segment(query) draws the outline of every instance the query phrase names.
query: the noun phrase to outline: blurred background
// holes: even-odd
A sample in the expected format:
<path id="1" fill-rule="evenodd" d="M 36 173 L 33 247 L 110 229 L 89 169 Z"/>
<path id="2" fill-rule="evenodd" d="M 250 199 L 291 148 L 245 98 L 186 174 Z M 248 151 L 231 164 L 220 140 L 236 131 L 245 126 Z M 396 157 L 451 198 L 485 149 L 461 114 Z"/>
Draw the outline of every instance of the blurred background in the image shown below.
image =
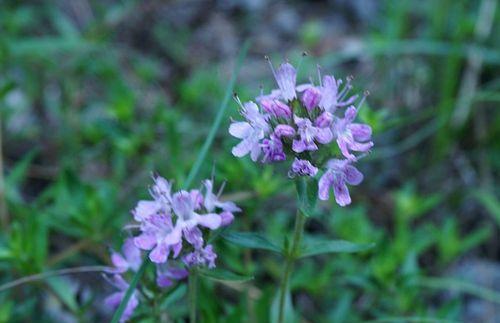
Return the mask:
<path id="1" fill-rule="evenodd" d="M 121 228 L 131 220 L 130 212 L 138 199 L 146 198 L 152 170 L 182 185 L 194 161 L 224 96 L 239 51 L 246 40 L 251 39 L 250 50 L 242 65 L 235 89 L 243 101 L 258 96 L 260 84 L 268 91 L 275 83 L 263 56 L 269 54 L 276 66 L 284 57 L 297 64 L 303 51 L 309 52 L 300 69 L 300 80 L 316 75 L 316 64 L 341 79 L 353 74 L 356 91 L 370 90 L 371 94 L 359 117 L 374 127 L 374 152 L 358 164 L 366 180 L 351 191 L 353 205 L 342 209 L 331 201 L 321 204 L 307 225 L 307 233 L 362 243 L 376 242 L 376 247 L 361 254 L 331 254 L 303 260 L 296 267 L 291 283 L 294 307 L 303 322 L 356 322 L 381 319 L 407 323 L 397 317 L 420 317 L 467 322 L 500 322 L 500 206 L 498 181 L 500 168 L 500 21 L 497 0 L 382 1 L 370 0 L 290 1 L 249 0 L 190 1 L 86 0 L 16 1 L 2 0 L 0 4 L 0 109 L 1 115 L 0 240 L 0 284 L 41 272 L 72 267 L 109 264 L 109 247 L 117 249 L 128 233 Z M 237 106 L 233 101 L 203 168 L 203 178 L 214 174 L 218 185 L 227 180 L 225 192 L 244 209 L 232 226 L 236 230 L 261 232 L 280 242 L 291 229 L 295 205 L 293 185 L 287 180 L 285 167 L 254 164 L 249 158 L 235 159 L 229 151 L 237 141 L 226 133 L 230 117 L 238 118 Z M 101 303 L 110 290 L 98 272 L 39 280 L 0 292 L 0 322 L 48 322 L 107 321 L 110 313 Z M 283 262 L 274 254 L 240 249 L 221 240 L 216 243 L 219 267 L 256 277 L 244 285 L 202 283 L 199 309 L 205 322 L 268 322 L 269 311 Z M 161 307 L 174 322 L 188 313 L 182 292 Z M 148 313 L 138 311 L 138 321 Z"/>

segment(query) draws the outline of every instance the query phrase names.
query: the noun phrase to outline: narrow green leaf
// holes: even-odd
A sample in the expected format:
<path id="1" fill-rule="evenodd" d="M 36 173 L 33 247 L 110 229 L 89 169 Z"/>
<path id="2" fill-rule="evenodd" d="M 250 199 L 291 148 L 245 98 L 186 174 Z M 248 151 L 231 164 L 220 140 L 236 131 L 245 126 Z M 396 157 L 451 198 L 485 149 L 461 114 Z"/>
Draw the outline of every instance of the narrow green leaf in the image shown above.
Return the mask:
<path id="1" fill-rule="evenodd" d="M 259 249 L 273 251 L 279 253 L 283 253 L 282 248 L 272 242 L 262 235 L 257 233 L 249 232 L 226 232 L 222 234 L 223 238 L 229 242 L 236 245 L 252 249 Z"/>
<path id="2" fill-rule="evenodd" d="M 291 297 L 291 293 L 289 289 L 288 289 L 285 296 L 284 317 L 284 321 L 292 323 L 298 321 L 295 316 Z M 270 322 L 274 323 L 278 323 L 279 311 L 280 291 L 278 290 L 273 300 L 270 310 Z"/>
<path id="3" fill-rule="evenodd" d="M 6 195 L 9 200 L 18 203 L 22 203 L 22 198 L 17 189 L 26 177 L 27 172 L 29 168 L 37 154 L 39 150 L 37 149 L 33 149 L 22 157 L 22 158 L 8 173 L 5 179 L 6 185 Z"/>
<path id="4" fill-rule="evenodd" d="M 210 269 L 200 268 L 199 270 L 198 268 L 198 273 L 202 276 L 206 277 L 212 280 L 219 281 L 240 282 L 244 282 L 250 280 L 254 279 L 253 278 L 252 276 L 245 276 L 234 273 L 224 269 Z"/>
<path id="5" fill-rule="evenodd" d="M 317 200 L 318 188 L 318 181 L 314 178 L 310 178 L 300 177 L 295 181 L 298 197 L 298 208 L 307 216 L 311 216 L 315 208 Z"/>
<path id="6" fill-rule="evenodd" d="M 459 292 L 469 294 L 488 301 L 495 303 L 500 304 L 500 293 L 491 289 L 483 287 L 479 285 L 458 279 L 452 278 L 426 277 L 422 277 L 417 280 L 416 283 L 419 286 L 435 289 L 442 290 L 450 290 Z"/>
<path id="7" fill-rule="evenodd" d="M 328 253 L 350 253 L 364 251 L 374 247 L 375 245 L 374 243 L 368 244 L 358 244 L 343 240 L 311 240 L 304 242 L 298 258 L 302 258 Z"/>
<path id="8" fill-rule="evenodd" d="M 240 53 L 233 71 L 232 77 L 226 90 L 225 96 L 215 120 L 202 148 L 199 153 L 197 159 L 192 167 L 184 185 L 185 188 L 189 188 L 199 171 L 202 164 L 215 137 L 215 135 L 221 123 L 231 97 L 239 70 L 250 46 L 250 42 L 246 41 Z M 134 276 L 118 308 L 114 314 L 111 323 L 118 323 L 129 301 L 131 296 L 144 272 L 146 267 L 149 262 L 149 252 L 145 257 L 141 266 Z"/>
<path id="9" fill-rule="evenodd" d="M 146 268 L 149 263 L 149 256 L 150 252 L 148 252 L 145 257 L 138 271 L 134 275 L 126 292 L 112 318 L 111 323 L 117 323 L 119 322 L 126 307 L 131 297 L 137 286 L 140 279 L 145 271 Z"/>
<path id="10" fill-rule="evenodd" d="M 250 43 L 249 41 L 246 41 L 241 51 L 239 56 L 234 70 L 221 105 L 210 130 L 194 164 L 191 169 L 186 180 L 184 187 L 187 188 L 190 186 L 197 175 L 204 161 L 209 149 L 212 144 L 216 134 L 220 127 L 222 121 L 227 109 L 229 101 L 233 95 L 233 91 L 237 76 L 238 76 L 239 70 L 245 56 L 248 50 Z"/>
<path id="11" fill-rule="evenodd" d="M 165 310 L 168 308 L 173 304 L 179 300 L 186 294 L 187 290 L 186 284 L 179 284 L 176 288 L 165 297 L 161 302 L 160 309 Z"/>
<path id="12" fill-rule="evenodd" d="M 61 301 L 66 306 L 74 313 L 78 313 L 79 308 L 75 297 L 77 292 L 70 286 L 68 281 L 60 277 L 52 277 L 46 280 L 47 285 L 51 288 Z"/>
<path id="13" fill-rule="evenodd" d="M 471 193 L 477 201 L 483 206 L 494 219 L 500 227 L 500 202 L 497 198 L 492 192 L 485 190 L 476 190 Z"/>

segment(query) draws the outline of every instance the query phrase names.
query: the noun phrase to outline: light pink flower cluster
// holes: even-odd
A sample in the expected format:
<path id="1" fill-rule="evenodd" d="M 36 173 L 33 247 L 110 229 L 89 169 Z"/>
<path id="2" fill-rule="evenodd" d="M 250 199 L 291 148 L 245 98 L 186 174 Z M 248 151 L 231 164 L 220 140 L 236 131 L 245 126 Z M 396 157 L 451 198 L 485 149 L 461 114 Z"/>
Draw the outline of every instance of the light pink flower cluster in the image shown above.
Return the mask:
<path id="1" fill-rule="evenodd" d="M 188 191 L 184 190 L 173 192 L 171 183 L 159 176 L 154 178 L 154 184 L 149 191 L 153 199 L 140 201 L 133 212 L 134 219 L 139 223 L 141 233 L 134 238 L 135 245 L 142 250 L 151 250 L 150 258 L 153 263 L 165 263 L 170 255 L 174 258 L 178 257 L 183 247 L 185 242 L 197 252 L 204 247 L 204 243 L 202 231 L 203 228 L 214 230 L 220 227 L 229 225 L 234 217 L 233 213 L 241 210 L 232 202 L 219 202 L 219 195 L 213 194 L 213 184 L 211 180 L 204 180 L 204 192 L 196 189 Z"/>
<path id="2" fill-rule="evenodd" d="M 240 157 L 250 154 L 251 160 L 266 163 L 282 162 L 291 157 L 292 162 L 288 176 L 316 176 L 318 170 L 324 167 L 324 171 L 319 181 L 319 198 L 325 200 L 329 198 L 329 190 L 333 187 L 336 202 L 342 206 L 348 205 L 351 201 L 346 184 L 357 185 L 362 181 L 362 175 L 353 165 L 359 158 L 354 152 L 367 153 L 373 145 L 371 138 L 371 126 L 354 122 L 359 108 L 365 100 L 366 94 L 358 101 L 358 96 L 348 94 L 352 88 L 350 77 L 345 81 L 335 79 L 331 74 L 322 77 L 318 67 L 319 84 L 308 83 L 296 85 L 296 70 L 290 63 L 284 62 L 275 70 L 270 62 L 272 71 L 279 87 L 268 94 L 262 94 L 254 101 L 243 103 L 236 96 L 244 121 L 233 122 L 228 130 L 231 135 L 242 140 L 232 150 L 233 156 Z M 328 146 L 335 141 L 342 157 L 324 162 L 325 155 L 329 155 L 331 150 Z"/>
<path id="3" fill-rule="evenodd" d="M 149 190 L 153 200 L 140 200 L 132 213 L 137 224 L 129 227 L 138 227 L 140 232 L 137 236 L 127 239 L 122 248 L 122 252 L 112 251 L 111 260 L 114 266 L 114 274 L 107 280 L 118 290 L 105 299 L 105 303 L 109 308 L 114 309 L 118 307 L 129 285 L 124 279 L 122 275 L 128 271 L 137 271 L 142 263 L 143 256 L 141 250 L 150 251 L 149 256 L 150 260 L 156 264 L 156 282 L 159 287 L 163 288 L 171 286 L 174 281 L 187 277 L 189 268 L 195 266 L 214 268 L 217 256 L 211 244 L 206 244 L 204 240 L 203 229 L 213 230 L 228 225 L 233 221 L 235 212 L 242 211 L 234 203 L 229 201 L 223 202 L 219 200 L 221 191 L 214 195 L 212 180 L 203 180 L 203 190 L 183 190 L 176 192 L 172 192 L 172 183 L 159 176 L 154 176 L 154 183 Z M 136 291 L 134 292 L 125 310 L 121 320 L 126 321 L 132 314 L 139 302 Z M 173 260 L 180 257 L 181 262 Z"/>

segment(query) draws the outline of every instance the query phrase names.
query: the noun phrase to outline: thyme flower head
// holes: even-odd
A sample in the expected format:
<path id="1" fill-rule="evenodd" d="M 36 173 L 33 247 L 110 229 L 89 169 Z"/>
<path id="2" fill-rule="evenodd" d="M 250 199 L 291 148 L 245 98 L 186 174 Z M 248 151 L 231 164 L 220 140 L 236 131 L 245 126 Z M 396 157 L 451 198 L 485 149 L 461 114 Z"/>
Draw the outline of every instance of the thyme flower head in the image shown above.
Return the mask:
<path id="1" fill-rule="evenodd" d="M 297 85 L 297 70 L 288 62 L 283 62 L 276 70 L 266 56 L 278 87 L 267 94 L 262 92 L 254 101 L 242 102 L 236 94 L 235 99 L 239 106 L 243 121 L 233 121 L 229 128 L 229 134 L 241 140 L 232 150 L 232 154 L 237 157 L 249 155 L 254 162 L 271 163 L 288 162 L 289 166 L 288 176 L 292 178 L 298 176 L 316 177 L 318 173 L 322 174 L 319 181 L 318 195 L 321 200 L 329 199 L 329 191 L 332 187 L 337 203 L 342 206 L 350 204 L 351 200 L 346 184 L 357 185 L 362 180 L 362 176 L 353 165 L 373 147 L 371 139 L 372 131 L 370 126 L 355 121 L 358 111 L 367 97 L 367 91 L 361 96 L 352 93 L 352 76 L 345 80 L 337 79 L 332 75 L 322 75 L 318 66 L 318 83 L 314 84 L 312 79 L 307 83 Z M 360 176 L 352 177 L 354 173 Z"/>

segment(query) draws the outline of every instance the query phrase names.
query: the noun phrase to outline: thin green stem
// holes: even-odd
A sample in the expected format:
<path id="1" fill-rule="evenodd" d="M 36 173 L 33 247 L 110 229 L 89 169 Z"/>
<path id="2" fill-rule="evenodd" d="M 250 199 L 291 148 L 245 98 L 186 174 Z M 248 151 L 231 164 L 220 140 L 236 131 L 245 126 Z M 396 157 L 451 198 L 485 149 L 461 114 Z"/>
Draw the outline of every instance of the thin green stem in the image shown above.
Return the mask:
<path id="1" fill-rule="evenodd" d="M 292 243 L 286 255 L 286 259 L 284 272 L 282 277 L 280 293 L 279 304 L 279 308 L 278 323 L 283 323 L 285 319 L 285 304 L 286 296 L 288 288 L 289 279 L 292 272 L 294 263 L 297 258 L 304 229 L 306 218 L 304 214 L 299 210 L 297 210 L 296 214 L 294 231 Z"/>
<path id="2" fill-rule="evenodd" d="M 188 287 L 189 307 L 190 319 L 190 323 L 195 323 L 197 318 L 197 300 L 198 278 L 198 274 L 196 268 L 193 268 L 190 273 L 188 280 Z"/>
<path id="3" fill-rule="evenodd" d="M 2 285 L 0 285 L 0 293 L 11 288 L 16 287 L 20 285 L 46 279 L 51 277 L 64 275 L 84 273 L 93 272 L 102 272 L 109 273 L 113 271 L 113 267 L 99 266 L 82 266 L 80 267 L 68 268 L 57 270 L 44 272 L 20 278 Z"/>
<path id="4" fill-rule="evenodd" d="M 3 164 L 2 137 L 2 116 L 0 112 L 0 219 L 2 227 L 5 230 L 9 229 L 8 228 L 9 221 L 6 201 L 5 196 L 4 170 Z"/>

